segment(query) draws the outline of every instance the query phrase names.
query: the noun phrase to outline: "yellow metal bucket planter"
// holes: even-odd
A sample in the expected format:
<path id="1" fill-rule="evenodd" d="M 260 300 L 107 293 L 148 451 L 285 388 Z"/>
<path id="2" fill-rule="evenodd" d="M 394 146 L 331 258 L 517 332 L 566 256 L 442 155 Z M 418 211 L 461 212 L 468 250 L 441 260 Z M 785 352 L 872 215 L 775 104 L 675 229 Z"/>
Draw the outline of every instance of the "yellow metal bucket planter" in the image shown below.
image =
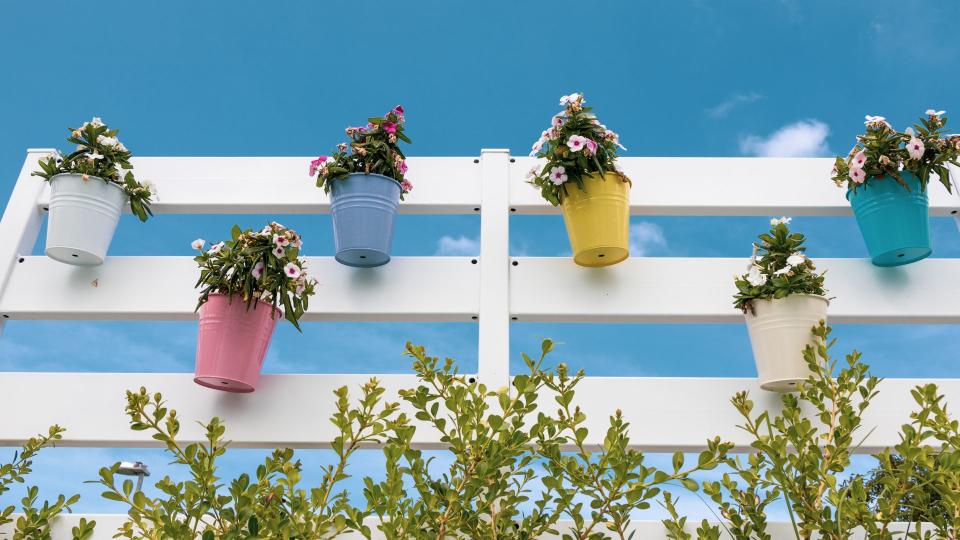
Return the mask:
<path id="1" fill-rule="evenodd" d="M 614 173 L 608 173 L 601 177 L 598 173 L 584 177 L 584 190 L 579 189 L 574 182 L 567 185 L 567 193 L 561 201 L 561 207 L 573 254 L 574 262 L 579 265 L 589 267 L 600 267 L 614 265 L 629 257 L 629 192 L 630 184 Z"/>

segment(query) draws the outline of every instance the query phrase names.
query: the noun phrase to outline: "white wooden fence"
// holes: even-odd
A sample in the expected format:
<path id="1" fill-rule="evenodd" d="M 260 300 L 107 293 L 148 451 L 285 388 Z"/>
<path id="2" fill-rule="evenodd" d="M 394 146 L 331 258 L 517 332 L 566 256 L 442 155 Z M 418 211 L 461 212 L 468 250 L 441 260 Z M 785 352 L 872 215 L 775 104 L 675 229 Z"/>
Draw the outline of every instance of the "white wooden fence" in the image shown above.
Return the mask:
<path id="1" fill-rule="evenodd" d="M 331 257 L 313 257 L 308 264 L 322 284 L 305 321 L 474 321 L 479 325 L 478 378 L 492 388 L 506 386 L 509 379 L 510 322 L 742 323 L 742 316 L 731 307 L 732 275 L 743 268 L 744 259 L 702 258 L 634 258 L 607 269 L 578 268 L 567 258 L 510 257 L 509 216 L 556 213 L 524 180 L 533 158 L 512 158 L 506 150 L 482 150 L 480 157 L 409 158 L 410 174 L 418 186 L 400 207 L 404 214 L 480 214 L 481 250 L 479 257 L 397 257 L 386 267 L 361 270 L 338 265 Z M 17 445 L 54 422 L 69 428 L 60 446 L 103 447 L 156 446 L 147 433 L 130 431 L 124 411 L 123 390 L 143 386 L 163 393 L 184 419 L 224 418 L 235 447 L 324 448 L 334 435 L 331 427 L 316 421 L 307 426 L 291 410 L 315 411 L 312 418 L 327 418 L 334 387 L 359 385 L 373 375 L 266 375 L 254 395 L 227 395 L 194 385 L 190 374 L 0 373 L 0 411 L 8 411 L 0 428 L 0 445 Z M 68 319 L 115 320 L 194 320 L 196 268 L 190 257 L 111 257 L 101 267 L 71 267 L 31 253 L 44 217 L 49 194 L 45 182 L 29 176 L 47 150 L 30 150 L 0 224 L 0 315 L 3 320 Z M 637 215 L 850 215 L 843 193 L 829 182 L 831 160 L 784 158 L 621 158 L 621 164 L 632 179 L 631 213 Z M 587 377 L 580 387 L 579 400 L 590 420 L 590 444 L 601 442 L 608 416 L 618 407 L 631 423 L 634 445 L 649 451 L 700 450 L 708 437 L 718 435 L 745 450 L 749 441 L 735 426 L 739 419 L 727 400 L 738 390 L 749 389 L 759 407 L 776 407 L 777 395 L 763 392 L 751 378 Z M 306 175 L 307 157 L 225 158 L 142 157 L 132 160 L 138 176 L 156 183 L 162 198 L 152 206 L 157 215 L 184 213 L 328 213 L 329 200 Z M 960 259 L 929 259 L 902 268 L 882 269 L 860 259 L 818 259 L 818 267 L 829 269 L 830 320 L 836 323 L 960 323 Z M 920 380 L 888 378 L 863 424 L 875 429 L 860 451 L 867 452 L 894 444 L 912 405 L 908 390 Z M 931 216 L 957 215 L 960 196 L 930 189 Z M 410 375 L 378 375 L 391 393 L 416 381 Z M 936 380 L 951 403 L 960 403 L 960 379 Z M 426 448 L 441 446 L 435 432 L 419 429 L 415 443 Z M 182 436 L 185 441 L 201 440 L 200 427 L 184 421 Z M 637 524 L 644 532 L 643 539 L 662 535 L 659 524 Z M 134 271 L 152 284 L 144 289 L 126 278 Z"/>

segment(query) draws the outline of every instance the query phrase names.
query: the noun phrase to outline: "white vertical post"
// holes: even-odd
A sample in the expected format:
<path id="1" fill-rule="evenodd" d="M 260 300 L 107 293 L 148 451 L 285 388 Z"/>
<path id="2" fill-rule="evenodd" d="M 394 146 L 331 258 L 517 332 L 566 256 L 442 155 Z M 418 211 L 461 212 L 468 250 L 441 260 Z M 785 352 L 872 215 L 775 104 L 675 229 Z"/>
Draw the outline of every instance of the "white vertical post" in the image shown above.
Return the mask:
<path id="1" fill-rule="evenodd" d="M 45 183 L 41 178 L 31 177 L 31 173 L 39 169 L 38 163 L 40 159 L 53 152 L 53 149 L 28 149 L 26 158 L 0 222 L 0 236 L 3 240 L 0 244 L 0 295 L 4 294 L 7 284 L 15 266 L 21 257 L 30 254 L 37 239 L 44 215 L 38 205 Z M 0 314 L 0 335 L 2 335 L 4 323 L 8 318 L 8 314 Z"/>
<path id="2" fill-rule="evenodd" d="M 509 180 L 509 149 L 483 149 L 481 153 L 481 198 L 480 277 L 478 375 L 480 382 L 492 389 L 509 386 L 509 347 L 510 327 L 509 300 Z"/>

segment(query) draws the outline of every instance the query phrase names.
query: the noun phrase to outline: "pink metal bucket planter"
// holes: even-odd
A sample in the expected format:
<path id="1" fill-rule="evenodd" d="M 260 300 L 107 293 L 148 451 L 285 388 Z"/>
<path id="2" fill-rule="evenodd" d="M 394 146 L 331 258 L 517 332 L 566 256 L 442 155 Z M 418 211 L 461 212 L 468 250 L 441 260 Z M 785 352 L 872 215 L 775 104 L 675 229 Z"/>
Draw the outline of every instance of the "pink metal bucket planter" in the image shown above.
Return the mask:
<path id="1" fill-rule="evenodd" d="M 281 313 L 268 304 L 259 302 L 248 310 L 246 303 L 239 297 L 230 298 L 220 294 L 212 294 L 200 308 L 200 313 L 195 375 L 195 382 L 203 386 L 229 392 L 246 393 L 254 391 L 259 378 L 262 365 L 272 337 L 277 320 L 281 317 Z"/>

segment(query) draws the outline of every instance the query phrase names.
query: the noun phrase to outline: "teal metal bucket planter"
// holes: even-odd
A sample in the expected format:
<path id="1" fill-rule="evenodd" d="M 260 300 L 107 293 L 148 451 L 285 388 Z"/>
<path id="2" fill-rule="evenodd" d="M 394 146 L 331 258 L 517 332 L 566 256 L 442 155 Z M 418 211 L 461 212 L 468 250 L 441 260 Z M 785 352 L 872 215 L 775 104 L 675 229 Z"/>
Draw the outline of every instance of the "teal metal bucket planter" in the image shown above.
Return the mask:
<path id="1" fill-rule="evenodd" d="M 849 190 L 847 195 L 874 265 L 884 267 L 905 265 L 928 257 L 932 252 L 929 239 L 928 197 L 926 191 L 921 190 L 920 180 L 910 172 L 902 171 L 901 176 L 910 188 L 909 192 L 892 177 L 873 178 L 858 188 L 856 192 Z"/>
<path id="2" fill-rule="evenodd" d="M 354 173 L 345 178 L 333 180 L 331 184 L 331 212 L 333 224 L 336 260 L 345 265 L 355 267 L 377 267 L 389 262 L 395 217 L 400 199 L 400 185 L 393 179 L 382 175 Z"/>

